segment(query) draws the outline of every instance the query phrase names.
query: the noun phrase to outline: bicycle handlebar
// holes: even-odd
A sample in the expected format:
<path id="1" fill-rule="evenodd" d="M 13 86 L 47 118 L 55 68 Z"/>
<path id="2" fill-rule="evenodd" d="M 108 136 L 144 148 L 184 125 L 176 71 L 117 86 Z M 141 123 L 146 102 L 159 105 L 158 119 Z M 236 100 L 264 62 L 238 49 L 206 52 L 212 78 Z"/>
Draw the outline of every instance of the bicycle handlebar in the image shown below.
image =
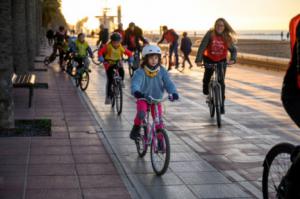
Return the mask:
<path id="1" fill-rule="evenodd" d="M 136 100 L 140 101 L 139 100 L 145 101 L 149 104 L 156 104 L 169 100 L 169 97 L 172 95 L 169 95 L 161 99 L 156 99 L 151 96 L 148 97 L 150 98 L 140 98 Z"/>

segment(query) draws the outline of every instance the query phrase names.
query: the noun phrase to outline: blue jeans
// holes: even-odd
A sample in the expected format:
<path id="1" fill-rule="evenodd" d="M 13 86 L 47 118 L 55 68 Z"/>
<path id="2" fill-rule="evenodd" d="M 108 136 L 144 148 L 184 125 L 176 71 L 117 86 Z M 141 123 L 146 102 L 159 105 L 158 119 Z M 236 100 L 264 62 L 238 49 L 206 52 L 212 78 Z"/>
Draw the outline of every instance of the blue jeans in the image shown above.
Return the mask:
<path id="1" fill-rule="evenodd" d="M 169 67 L 171 67 L 171 64 L 173 52 L 174 52 L 175 56 L 175 65 L 177 66 L 179 65 L 178 60 L 178 41 L 174 41 L 174 42 L 170 44 L 169 49 Z"/>

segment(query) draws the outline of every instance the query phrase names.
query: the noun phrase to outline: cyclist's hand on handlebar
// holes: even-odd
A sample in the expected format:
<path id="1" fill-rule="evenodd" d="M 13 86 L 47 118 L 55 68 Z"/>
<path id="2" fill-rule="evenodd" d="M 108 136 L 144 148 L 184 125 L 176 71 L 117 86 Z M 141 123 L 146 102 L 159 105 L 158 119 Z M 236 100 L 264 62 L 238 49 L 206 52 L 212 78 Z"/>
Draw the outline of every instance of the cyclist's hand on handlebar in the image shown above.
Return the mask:
<path id="1" fill-rule="evenodd" d="M 134 92 L 134 95 L 137 99 L 144 98 L 144 94 L 139 91 L 135 91 L 137 92 Z"/>
<path id="2" fill-rule="evenodd" d="M 174 94 L 170 94 L 168 98 L 169 98 L 170 101 L 174 101 L 179 99 L 179 95 L 176 93 L 172 93 Z"/>

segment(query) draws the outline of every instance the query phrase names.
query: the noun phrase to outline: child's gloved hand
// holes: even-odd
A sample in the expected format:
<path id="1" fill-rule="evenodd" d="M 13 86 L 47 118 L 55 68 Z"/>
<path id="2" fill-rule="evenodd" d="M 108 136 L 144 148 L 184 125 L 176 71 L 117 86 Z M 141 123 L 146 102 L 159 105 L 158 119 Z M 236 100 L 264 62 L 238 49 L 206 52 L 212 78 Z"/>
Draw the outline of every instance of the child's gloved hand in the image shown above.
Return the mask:
<path id="1" fill-rule="evenodd" d="M 99 58 L 98 56 L 98 61 L 103 63 L 104 62 L 104 58 L 105 57 L 101 56 Z"/>
<path id="2" fill-rule="evenodd" d="M 144 94 L 138 91 L 136 91 L 135 93 L 134 91 L 134 95 L 137 99 L 144 98 Z"/>
<path id="3" fill-rule="evenodd" d="M 170 95 L 169 98 L 170 101 L 174 101 L 179 99 L 179 95 L 176 93 L 174 93 Z"/>

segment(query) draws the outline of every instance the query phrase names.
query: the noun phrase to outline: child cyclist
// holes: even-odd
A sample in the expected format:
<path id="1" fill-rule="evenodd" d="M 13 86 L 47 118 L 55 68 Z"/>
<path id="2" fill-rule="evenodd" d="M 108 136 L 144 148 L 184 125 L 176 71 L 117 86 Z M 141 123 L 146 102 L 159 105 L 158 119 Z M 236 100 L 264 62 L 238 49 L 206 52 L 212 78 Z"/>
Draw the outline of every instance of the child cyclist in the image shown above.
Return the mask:
<path id="1" fill-rule="evenodd" d="M 78 34 L 78 38 L 77 39 L 73 45 L 71 43 L 71 47 L 72 49 L 72 45 L 74 49 L 72 50 L 75 54 L 75 56 L 74 60 L 79 63 L 77 71 L 78 70 L 81 69 L 84 65 L 87 69 L 89 66 L 90 62 L 88 58 L 88 54 L 91 58 L 93 58 L 93 54 L 91 49 L 89 45 L 85 40 L 85 36 L 83 33 L 79 33 L 81 34 Z"/>
<path id="2" fill-rule="evenodd" d="M 165 89 L 170 95 L 170 101 L 176 100 L 180 99 L 174 84 L 171 80 L 165 68 L 161 66 L 161 50 L 158 46 L 152 45 L 147 45 L 142 49 L 143 62 L 140 68 L 135 71 L 131 84 L 131 91 L 133 96 L 137 99 L 144 98 L 149 99 L 150 96 L 156 99 L 161 99 Z M 138 138 L 140 134 L 140 127 L 141 123 L 145 118 L 148 105 L 146 101 L 142 100 L 137 100 L 137 112 L 133 127 L 130 134 L 130 138 L 134 140 Z M 160 121 L 162 121 L 162 108 L 160 103 L 158 106 Z M 154 105 L 151 108 L 152 117 L 154 117 Z M 159 129 L 164 128 L 162 123 L 155 128 Z"/>
<path id="3" fill-rule="evenodd" d="M 223 103 L 221 106 L 221 113 L 224 114 L 225 112 L 224 108 L 225 92 L 225 83 L 224 81 L 226 69 L 226 65 L 228 64 L 230 65 L 236 63 L 237 51 L 235 45 L 234 46 L 235 41 L 234 36 L 235 32 L 224 18 L 220 18 L 216 20 L 216 21 L 213 29 L 209 30 L 204 37 L 199 47 L 195 62 L 200 66 L 204 61 L 204 66 L 211 64 L 222 64 L 223 68 L 218 71 L 225 72 L 220 76 L 219 83 L 221 84 L 222 90 Z M 206 67 L 205 70 L 203 80 L 203 94 L 208 96 L 209 92 L 209 83 L 214 71 L 212 68 Z M 227 62 L 227 55 L 229 50 L 231 55 L 229 62 Z"/>
<path id="4" fill-rule="evenodd" d="M 103 48 L 99 49 L 98 54 L 98 60 L 103 63 L 105 61 L 104 66 L 106 71 L 107 77 L 106 93 L 106 97 L 105 104 L 111 104 L 110 100 L 111 90 L 110 90 L 113 80 L 114 71 L 114 67 L 117 63 L 118 61 L 122 60 L 123 53 L 124 54 L 126 54 L 129 58 L 129 62 L 133 62 L 132 52 L 125 48 L 121 45 L 122 38 L 120 34 L 115 32 L 111 36 L 111 40 L 108 44 L 103 46 Z M 119 67 L 118 70 L 123 81 L 124 79 L 124 72 L 125 74 L 123 67 Z M 122 83 L 124 87 L 124 83 L 122 82 Z"/>

